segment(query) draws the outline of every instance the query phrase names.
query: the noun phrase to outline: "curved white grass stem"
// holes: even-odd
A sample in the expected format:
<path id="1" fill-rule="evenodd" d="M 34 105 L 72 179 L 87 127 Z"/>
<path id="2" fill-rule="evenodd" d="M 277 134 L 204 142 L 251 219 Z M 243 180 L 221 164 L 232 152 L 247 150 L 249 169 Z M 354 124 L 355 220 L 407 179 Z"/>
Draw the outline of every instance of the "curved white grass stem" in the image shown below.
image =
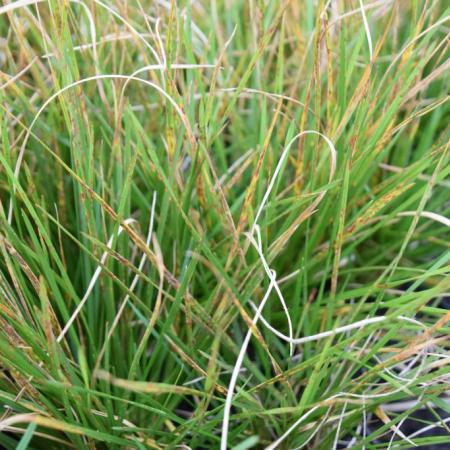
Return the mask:
<path id="1" fill-rule="evenodd" d="M 450 219 L 446 217 L 436 213 L 428 211 L 405 211 L 397 214 L 397 216 L 412 216 L 410 217 L 418 216 L 430 219 L 441 223 L 447 226 L 448 227 L 450 227 Z"/>
<path id="2" fill-rule="evenodd" d="M 307 130 L 299 133 L 293 137 L 285 147 L 277 164 L 274 173 L 256 214 L 252 227 L 248 236 L 249 240 L 257 250 L 265 270 L 270 279 L 271 268 L 270 269 L 262 251 L 261 238 L 258 223 L 258 221 L 267 202 L 283 164 L 292 146 L 296 140 L 303 136 L 311 134 L 316 135 L 324 139 L 328 146 L 330 153 L 330 165 L 329 182 L 331 182 L 334 177 L 336 166 L 337 153 L 333 143 L 328 137 L 321 133 L 314 130 Z M 292 327 L 292 323 L 287 306 L 278 284 L 275 282 L 275 289 L 285 312 L 287 318 L 290 338 L 292 340 L 293 334 Z M 323 191 L 310 207 L 315 208 L 321 201 L 326 191 Z M 257 232 L 258 242 L 255 241 L 253 237 L 255 231 Z M 293 348 L 291 344 L 290 349 L 290 354 L 293 355 Z"/>
<path id="3" fill-rule="evenodd" d="M 282 294 L 277 281 L 275 273 L 269 266 L 266 260 L 262 250 L 262 243 L 261 238 L 260 229 L 259 225 L 255 225 L 255 229 L 257 236 L 258 242 L 256 242 L 252 235 L 248 234 L 247 235 L 248 238 L 257 251 L 262 263 L 264 269 L 266 273 L 269 278 L 274 284 L 274 288 L 278 296 L 286 316 L 288 324 L 288 328 L 289 336 L 292 341 L 293 337 L 293 329 L 292 322 L 287 305 Z M 290 356 L 293 357 L 293 345 L 294 344 L 290 343 Z"/>
<path id="4" fill-rule="evenodd" d="M 257 250 L 264 268 L 270 280 L 270 285 L 263 299 L 256 310 L 252 323 L 255 325 L 261 316 L 264 307 L 272 289 L 275 288 L 282 304 L 288 319 L 290 337 L 289 340 L 293 342 L 292 333 L 292 326 L 289 312 L 276 280 L 276 274 L 268 265 L 263 253 L 259 226 L 257 222 L 266 204 L 285 159 L 294 142 L 302 136 L 310 134 L 319 136 L 325 140 L 329 148 L 331 159 L 330 165 L 329 182 L 333 179 L 336 167 L 337 154 L 334 145 L 328 137 L 319 132 L 312 130 L 307 130 L 299 133 L 293 137 L 284 149 L 278 162 L 271 180 L 256 214 L 255 219 L 250 232 L 247 236 L 251 243 Z M 252 333 L 252 329 L 249 329 L 243 343 L 234 368 L 231 378 L 224 408 L 224 416 L 222 425 L 221 450 L 226 450 L 229 424 L 229 419 L 234 390 L 246 350 Z M 326 191 L 323 191 L 313 204 L 314 209 L 322 198 Z M 257 241 L 253 238 L 256 231 Z M 311 410 L 308 414 L 313 413 Z"/>
<path id="5" fill-rule="evenodd" d="M 140 68 L 133 72 L 125 82 L 122 87 L 121 92 L 120 101 L 122 101 L 127 87 L 130 82 L 135 79 L 138 74 L 149 71 L 154 70 L 158 70 L 162 71 L 162 72 L 168 68 L 167 64 L 165 60 L 166 56 L 164 56 L 164 64 L 158 64 L 148 65 Z M 169 66 L 172 69 L 190 69 L 211 68 L 215 68 L 215 65 L 205 64 L 173 64 Z"/>
<path id="6" fill-rule="evenodd" d="M 278 162 L 271 180 L 255 216 L 254 222 L 250 232 L 251 235 L 254 235 L 255 227 L 265 206 L 276 181 L 277 177 L 288 154 L 294 142 L 302 136 L 311 134 L 319 136 L 325 140 L 329 148 L 331 158 L 330 165 L 329 183 L 333 179 L 336 167 L 337 153 L 333 143 L 326 135 L 314 130 L 305 130 L 294 136 L 284 149 Z"/>
<path id="7" fill-rule="evenodd" d="M 185 127 L 190 139 L 191 145 L 195 142 L 195 138 L 188 120 L 180 107 L 171 96 L 166 93 L 161 87 L 150 81 L 137 77 L 115 74 L 104 74 L 85 78 L 72 83 L 62 88 L 47 99 L 36 114 L 33 120 L 28 128 L 19 152 L 18 158 L 15 165 L 14 176 L 16 180 L 18 179 L 26 145 L 31 135 L 32 130 L 36 122 L 42 113 L 51 102 L 64 92 L 76 86 L 92 81 L 108 79 L 134 80 L 146 84 L 154 89 L 169 101 L 176 111 Z M 8 222 L 10 225 L 12 221 L 13 203 L 13 198 L 12 198 L 16 191 L 16 185 L 13 186 L 13 192 L 10 201 L 8 215 Z"/>
<path id="8" fill-rule="evenodd" d="M 372 61 L 373 57 L 373 49 L 371 33 L 365 12 L 365 8 L 364 5 L 363 0 L 359 0 L 360 8 L 363 21 L 368 44 L 369 51 L 370 57 L 370 61 Z"/>
<path id="9" fill-rule="evenodd" d="M 261 314 L 260 320 L 270 331 L 284 341 L 297 345 L 308 342 L 320 340 L 332 336 L 356 329 L 360 329 L 373 324 L 383 322 L 389 319 L 395 319 L 412 323 L 424 327 L 424 325 L 420 322 L 410 318 L 402 316 L 395 317 L 383 316 L 379 316 L 362 320 L 340 327 L 313 335 L 307 336 L 300 338 L 293 339 L 274 328 Z M 251 303 L 254 309 L 255 305 Z"/>
<path id="10" fill-rule="evenodd" d="M 249 329 L 242 344 L 241 348 L 232 373 L 229 385 L 224 408 L 224 413 L 222 425 L 221 445 L 220 450 L 227 450 L 227 443 L 229 423 L 231 407 L 235 388 L 237 380 L 248 345 L 253 331 Z M 261 302 L 258 307 L 255 315 L 252 321 L 252 325 L 256 326 L 266 302 L 267 302 L 274 285 L 273 277 L 267 290 Z"/>

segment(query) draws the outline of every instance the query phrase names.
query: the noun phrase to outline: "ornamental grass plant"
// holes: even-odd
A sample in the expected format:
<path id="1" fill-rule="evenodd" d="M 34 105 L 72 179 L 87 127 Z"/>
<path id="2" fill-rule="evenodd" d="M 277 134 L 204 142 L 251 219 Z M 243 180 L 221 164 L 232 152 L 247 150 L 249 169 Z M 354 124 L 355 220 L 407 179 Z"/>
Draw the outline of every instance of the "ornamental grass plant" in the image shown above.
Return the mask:
<path id="1" fill-rule="evenodd" d="M 446 0 L 10 0 L 0 7 L 0 447 L 6 449 L 235 449 L 446 449 L 450 440 L 450 338 L 449 51 L 450 7 Z"/>

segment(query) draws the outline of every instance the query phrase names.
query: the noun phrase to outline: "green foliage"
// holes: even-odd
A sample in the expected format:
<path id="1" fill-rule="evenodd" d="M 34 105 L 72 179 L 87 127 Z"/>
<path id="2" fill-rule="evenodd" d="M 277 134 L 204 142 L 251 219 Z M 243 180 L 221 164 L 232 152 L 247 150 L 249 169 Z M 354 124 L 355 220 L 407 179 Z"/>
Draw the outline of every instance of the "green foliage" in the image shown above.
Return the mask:
<path id="1" fill-rule="evenodd" d="M 365 1 L 366 30 L 359 1 L 158 1 L 102 2 L 98 0 L 25 2 L 19 0 L 0 7 L 0 431 L 0 447 L 7 449 L 98 448 L 215 449 L 227 438 L 227 448 L 336 449 L 338 440 L 360 449 L 396 448 L 448 442 L 448 426 L 438 414 L 450 413 L 448 398 L 450 314 L 446 308 L 450 286 L 449 215 L 449 12 L 445 1 Z M 400 430 L 405 420 L 420 409 L 427 409 L 440 434 L 409 436 Z M 232 369 L 239 370 L 228 429 L 222 432 Z M 308 338 L 292 347 L 273 332 L 289 334 L 288 319 L 275 288 L 285 300 L 294 339 Z M 249 329 L 253 333 L 240 368 L 235 364 Z M 255 309 L 267 292 L 262 320 L 252 324 Z M 283 149 L 305 129 L 321 133 L 300 135 L 282 160 Z M 276 287 L 269 277 L 270 270 L 276 271 Z M 337 333 L 315 336 L 332 329 Z"/>

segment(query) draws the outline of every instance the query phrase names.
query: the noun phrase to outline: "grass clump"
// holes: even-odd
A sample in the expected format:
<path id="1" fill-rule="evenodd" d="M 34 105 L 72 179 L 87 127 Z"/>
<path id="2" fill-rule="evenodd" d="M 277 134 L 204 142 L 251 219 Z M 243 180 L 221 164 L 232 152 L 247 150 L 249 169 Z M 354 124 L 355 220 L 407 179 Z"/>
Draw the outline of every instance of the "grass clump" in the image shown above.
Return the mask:
<path id="1" fill-rule="evenodd" d="M 264 449 L 408 448 L 448 442 L 449 321 L 449 130 L 448 126 L 449 8 L 445 1 L 197 1 L 18 1 L 0 6 L 0 141 L 0 444 L 1 448 Z"/>

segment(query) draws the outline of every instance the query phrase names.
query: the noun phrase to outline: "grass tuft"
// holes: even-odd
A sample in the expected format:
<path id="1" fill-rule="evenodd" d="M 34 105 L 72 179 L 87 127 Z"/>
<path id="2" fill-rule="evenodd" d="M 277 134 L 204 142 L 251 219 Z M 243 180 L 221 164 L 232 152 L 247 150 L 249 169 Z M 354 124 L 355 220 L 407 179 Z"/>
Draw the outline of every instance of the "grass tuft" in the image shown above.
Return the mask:
<path id="1" fill-rule="evenodd" d="M 449 6 L 442 0 L 320 0 L 180 1 L 18 0 L 0 6 L 0 445 L 4 449 L 302 449 L 358 449 L 447 448 L 450 430 L 449 376 L 450 295 Z"/>

